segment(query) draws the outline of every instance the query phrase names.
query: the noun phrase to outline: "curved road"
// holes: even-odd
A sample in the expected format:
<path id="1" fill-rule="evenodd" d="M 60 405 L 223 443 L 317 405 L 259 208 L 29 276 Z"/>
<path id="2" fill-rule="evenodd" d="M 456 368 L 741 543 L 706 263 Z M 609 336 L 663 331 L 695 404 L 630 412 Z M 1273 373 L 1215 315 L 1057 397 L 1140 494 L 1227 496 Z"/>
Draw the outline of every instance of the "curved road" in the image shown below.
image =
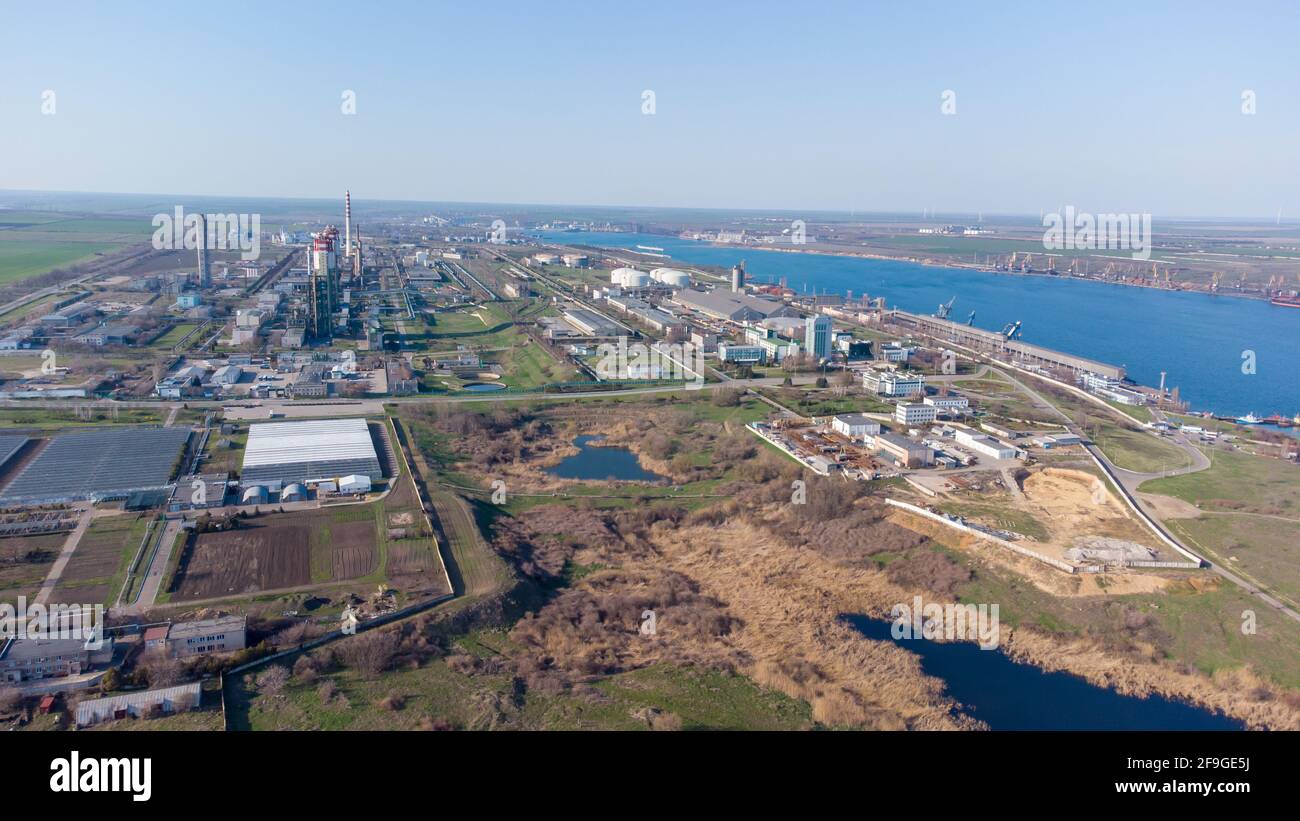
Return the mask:
<path id="1" fill-rule="evenodd" d="M 1050 410 L 1065 420 L 1067 429 L 1085 439 L 1085 447 L 1105 465 L 1131 503 L 1141 511 L 1161 533 L 1194 555 L 1200 554 L 1189 549 L 1175 536 L 1158 516 L 1139 500 L 1137 493 L 1138 487 L 1148 480 L 1197 472 L 1211 467 L 1211 460 L 1181 433 L 1174 433 L 1173 442 L 1191 457 L 1191 464 L 1178 469 L 1154 473 L 1142 473 L 1119 468 L 1095 445 L 1087 441 L 1086 435 L 1076 427 L 1066 414 L 1012 375 L 998 371 L 1027 395 L 1041 409 Z M 1253 583 L 1222 566 L 1203 558 L 1211 571 L 1299 623 L 1300 613 Z M 1123 417 L 1126 422 L 1133 422 L 1120 411 L 1112 409 L 1114 414 Z"/>

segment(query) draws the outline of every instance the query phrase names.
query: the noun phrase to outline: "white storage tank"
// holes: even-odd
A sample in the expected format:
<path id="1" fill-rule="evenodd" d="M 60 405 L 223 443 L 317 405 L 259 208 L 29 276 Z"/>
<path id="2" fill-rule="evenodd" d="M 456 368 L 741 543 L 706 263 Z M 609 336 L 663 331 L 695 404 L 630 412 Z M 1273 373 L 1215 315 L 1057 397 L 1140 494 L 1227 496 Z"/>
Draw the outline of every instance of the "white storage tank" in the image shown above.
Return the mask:
<path id="1" fill-rule="evenodd" d="M 691 278 L 688 273 L 677 269 L 667 268 L 657 268 L 650 271 L 650 276 L 654 280 L 676 288 L 687 287 L 691 284 Z"/>
<path id="2" fill-rule="evenodd" d="M 622 268 L 614 269 L 611 273 L 611 283 L 621 285 L 625 287 L 636 288 L 647 287 L 651 281 L 650 275 L 631 268 Z"/>

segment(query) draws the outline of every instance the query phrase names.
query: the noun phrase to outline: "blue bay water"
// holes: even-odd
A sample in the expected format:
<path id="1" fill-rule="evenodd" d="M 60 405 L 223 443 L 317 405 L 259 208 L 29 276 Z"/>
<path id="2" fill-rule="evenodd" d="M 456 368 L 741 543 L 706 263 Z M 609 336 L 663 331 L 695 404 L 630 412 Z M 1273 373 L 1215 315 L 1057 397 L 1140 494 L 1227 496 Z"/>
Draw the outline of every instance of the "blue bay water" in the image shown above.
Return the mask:
<path id="1" fill-rule="evenodd" d="M 788 286 L 796 290 L 885 297 L 888 305 L 927 315 L 955 296 L 952 318 L 962 322 L 975 310 L 975 326 L 996 331 L 1010 322 L 1022 321 L 1025 341 L 1126 367 L 1131 378 L 1145 385 L 1158 386 L 1162 369 L 1192 407 L 1222 415 L 1300 414 L 1300 310 L 1273 306 L 1264 301 L 1132 287 L 1060 278 L 998 274 L 906 262 L 716 246 L 690 240 L 646 234 L 585 232 L 537 232 L 550 242 L 632 249 L 637 245 L 660 247 L 671 257 L 662 264 L 730 266 L 744 258 L 751 281 L 766 282 L 786 277 Z M 1243 352 L 1254 351 L 1256 373 L 1243 373 Z"/>

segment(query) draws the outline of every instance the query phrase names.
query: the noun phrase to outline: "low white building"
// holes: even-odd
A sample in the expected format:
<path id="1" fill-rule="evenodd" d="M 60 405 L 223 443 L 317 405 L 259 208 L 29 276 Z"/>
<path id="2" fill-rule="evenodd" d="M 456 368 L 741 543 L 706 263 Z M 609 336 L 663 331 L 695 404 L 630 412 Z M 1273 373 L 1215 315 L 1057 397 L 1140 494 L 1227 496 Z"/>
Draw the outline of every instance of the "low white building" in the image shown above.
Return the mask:
<path id="1" fill-rule="evenodd" d="M 962 396 L 948 395 L 950 396 L 928 396 L 923 399 L 924 404 L 934 406 L 939 412 L 963 412 L 969 408 L 969 398 Z"/>
<path id="2" fill-rule="evenodd" d="M 925 377 L 921 374 L 902 374 L 891 371 L 866 370 L 863 374 L 863 384 L 866 389 L 879 395 L 894 397 L 919 396 L 925 394 Z"/>
<path id="3" fill-rule="evenodd" d="M 831 423 L 832 430 L 851 439 L 862 439 L 868 436 L 873 436 L 880 433 L 882 425 L 864 414 L 856 413 L 854 414 L 842 414 L 834 416 Z"/>
<path id="4" fill-rule="evenodd" d="M 913 350 L 913 349 L 890 343 L 886 343 L 879 348 L 878 359 L 889 362 L 907 362 Z"/>
<path id="5" fill-rule="evenodd" d="M 228 364 L 217 369 L 213 374 L 211 380 L 212 384 L 228 385 L 232 385 L 239 382 L 243 372 L 241 366 Z"/>
<path id="6" fill-rule="evenodd" d="M 1019 452 L 1017 448 L 987 435 L 965 430 L 957 430 L 954 437 L 957 443 L 980 454 L 994 459 L 1003 460 L 1015 458 Z"/>
<path id="7" fill-rule="evenodd" d="M 900 403 L 895 408 L 895 421 L 910 426 L 933 423 L 937 415 L 937 408 L 931 405 L 922 403 Z"/>
<path id="8" fill-rule="evenodd" d="M 349 494 L 370 492 L 371 488 L 371 482 L 370 477 L 364 474 L 355 474 L 342 477 L 339 481 L 338 488 L 340 493 Z"/>
<path id="9" fill-rule="evenodd" d="M 76 723 L 78 727 L 86 727 L 105 721 L 129 717 L 137 718 L 147 716 L 154 710 L 164 714 L 197 709 L 201 704 L 201 683 L 194 682 L 167 688 L 129 692 L 104 698 L 82 701 L 76 708 Z"/>

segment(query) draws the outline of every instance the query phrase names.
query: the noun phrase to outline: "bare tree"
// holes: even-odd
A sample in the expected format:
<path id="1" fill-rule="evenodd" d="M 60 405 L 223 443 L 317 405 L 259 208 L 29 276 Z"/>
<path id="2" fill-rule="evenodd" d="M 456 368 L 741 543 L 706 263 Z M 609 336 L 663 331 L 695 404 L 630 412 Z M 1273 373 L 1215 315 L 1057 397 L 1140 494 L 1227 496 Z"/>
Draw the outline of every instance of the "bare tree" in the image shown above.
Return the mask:
<path id="1" fill-rule="evenodd" d="M 289 680 L 289 670 L 282 665 L 274 665 L 261 673 L 256 677 L 255 682 L 258 689 L 263 695 L 274 696 L 280 693 Z"/>
<path id="2" fill-rule="evenodd" d="M 377 675 L 389 667 L 398 649 L 399 637 L 395 631 L 374 630 L 351 638 L 339 643 L 338 656 L 343 663 L 369 677 Z"/>
<path id="3" fill-rule="evenodd" d="M 0 714 L 6 714 L 14 712 L 22 702 L 22 696 L 19 690 L 15 688 L 2 688 L 0 691 Z"/>

